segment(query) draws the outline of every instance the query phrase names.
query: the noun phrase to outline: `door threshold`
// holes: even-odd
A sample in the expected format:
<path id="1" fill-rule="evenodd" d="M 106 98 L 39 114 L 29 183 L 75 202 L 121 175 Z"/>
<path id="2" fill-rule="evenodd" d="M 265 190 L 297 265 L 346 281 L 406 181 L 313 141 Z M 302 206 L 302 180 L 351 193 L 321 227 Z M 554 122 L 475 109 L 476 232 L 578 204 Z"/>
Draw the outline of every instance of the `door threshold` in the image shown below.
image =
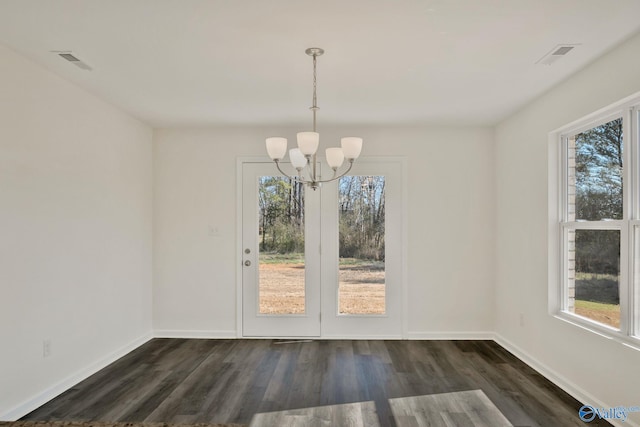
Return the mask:
<path id="1" fill-rule="evenodd" d="M 274 344 L 286 344 L 303 343 L 307 343 L 315 341 L 311 339 L 293 339 L 295 340 L 290 340 L 274 341 L 273 345 Z"/>

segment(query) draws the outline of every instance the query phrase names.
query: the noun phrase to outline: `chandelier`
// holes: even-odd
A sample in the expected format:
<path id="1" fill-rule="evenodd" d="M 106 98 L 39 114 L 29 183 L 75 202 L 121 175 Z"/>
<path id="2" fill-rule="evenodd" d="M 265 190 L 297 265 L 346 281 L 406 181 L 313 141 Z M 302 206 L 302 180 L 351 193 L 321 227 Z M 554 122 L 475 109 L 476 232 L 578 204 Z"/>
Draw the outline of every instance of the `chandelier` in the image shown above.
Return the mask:
<path id="1" fill-rule="evenodd" d="M 292 165 L 297 170 L 297 175 L 289 175 L 281 169 L 280 162 L 285 157 L 287 149 L 287 139 L 282 137 L 272 137 L 266 138 L 266 147 L 268 154 L 275 164 L 280 173 L 289 178 L 307 185 L 315 191 L 322 183 L 334 181 L 346 175 L 351 169 L 355 160 L 360 155 L 363 140 L 359 137 L 341 137 L 341 148 L 337 147 L 327 148 L 325 152 L 328 165 L 333 171 L 333 177 L 323 180 L 318 173 L 318 165 L 316 156 L 319 143 L 319 134 L 316 130 L 316 116 L 319 109 L 317 105 L 317 82 L 316 69 L 317 57 L 323 54 L 324 50 L 320 48 L 309 48 L 304 52 L 313 58 L 313 94 L 311 110 L 313 117 L 313 127 L 311 132 L 297 132 L 297 148 L 289 149 L 289 157 Z M 349 167 L 342 173 L 338 173 L 346 158 Z M 303 171 L 306 167 L 306 175 Z"/>

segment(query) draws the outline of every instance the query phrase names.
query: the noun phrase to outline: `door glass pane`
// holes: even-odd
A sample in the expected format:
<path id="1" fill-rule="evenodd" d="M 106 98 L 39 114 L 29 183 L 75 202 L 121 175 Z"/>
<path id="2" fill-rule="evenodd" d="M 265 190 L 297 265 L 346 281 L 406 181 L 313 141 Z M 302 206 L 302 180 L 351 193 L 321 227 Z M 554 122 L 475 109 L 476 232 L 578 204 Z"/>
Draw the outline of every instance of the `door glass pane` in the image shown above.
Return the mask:
<path id="1" fill-rule="evenodd" d="M 258 178 L 258 192 L 259 214 L 258 218 L 259 242 L 259 314 L 305 314 L 304 216 L 304 186 L 286 177 L 263 176 Z"/>
<path id="2" fill-rule="evenodd" d="M 339 181 L 339 278 L 338 297 L 340 314 L 385 314 L 385 308 L 385 176 L 344 176 Z"/>
<path id="3" fill-rule="evenodd" d="M 584 220 L 623 219 L 623 127 L 622 119 L 619 118 L 572 136 L 568 142 L 568 205 L 569 221 Z"/>
<path id="4" fill-rule="evenodd" d="M 575 230 L 575 314 L 579 315 L 616 328 L 620 327 L 620 304 L 619 293 L 620 271 L 620 230 Z"/>

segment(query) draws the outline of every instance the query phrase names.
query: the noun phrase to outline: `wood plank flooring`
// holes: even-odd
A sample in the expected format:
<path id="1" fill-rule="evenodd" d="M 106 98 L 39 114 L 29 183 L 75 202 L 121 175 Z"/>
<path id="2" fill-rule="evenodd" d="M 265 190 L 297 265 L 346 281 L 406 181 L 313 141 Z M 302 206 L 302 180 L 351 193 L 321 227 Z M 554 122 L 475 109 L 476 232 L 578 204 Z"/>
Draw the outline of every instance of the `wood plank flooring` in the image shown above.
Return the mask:
<path id="1" fill-rule="evenodd" d="M 461 398 L 477 409 L 479 402 L 490 403 L 514 426 L 585 426 L 577 415 L 581 404 L 492 341 L 316 341 L 280 343 L 276 340 L 226 340 L 154 339 L 22 418 L 29 420 L 109 421 L 188 423 L 232 423 L 249 424 L 256 413 L 255 425 L 269 425 L 267 413 L 290 419 L 310 414 L 324 425 L 355 425 L 352 419 L 363 419 L 366 425 L 394 426 L 419 425 L 418 419 L 431 409 L 448 403 L 456 408 L 462 407 Z M 447 409 L 441 412 L 455 425 L 478 415 Z M 589 426 L 608 426 L 603 420 L 593 420 Z M 412 411 L 419 415 L 410 421 Z M 342 412 L 346 418 L 339 422 Z"/>

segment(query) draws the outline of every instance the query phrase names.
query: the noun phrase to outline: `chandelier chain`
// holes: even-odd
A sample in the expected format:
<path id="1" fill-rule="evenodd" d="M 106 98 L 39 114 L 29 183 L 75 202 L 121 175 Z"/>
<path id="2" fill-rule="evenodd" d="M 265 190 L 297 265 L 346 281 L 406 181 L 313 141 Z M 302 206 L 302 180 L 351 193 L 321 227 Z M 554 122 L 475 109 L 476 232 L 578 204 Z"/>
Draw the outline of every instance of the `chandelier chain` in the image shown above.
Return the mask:
<path id="1" fill-rule="evenodd" d="M 315 53 L 313 56 L 313 90 L 312 107 L 311 107 L 313 114 L 313 132 L 316 132 L 316 113 L 318 109 L 317 104 L 317 81 L 316 62 L 317 56 Z"/>

